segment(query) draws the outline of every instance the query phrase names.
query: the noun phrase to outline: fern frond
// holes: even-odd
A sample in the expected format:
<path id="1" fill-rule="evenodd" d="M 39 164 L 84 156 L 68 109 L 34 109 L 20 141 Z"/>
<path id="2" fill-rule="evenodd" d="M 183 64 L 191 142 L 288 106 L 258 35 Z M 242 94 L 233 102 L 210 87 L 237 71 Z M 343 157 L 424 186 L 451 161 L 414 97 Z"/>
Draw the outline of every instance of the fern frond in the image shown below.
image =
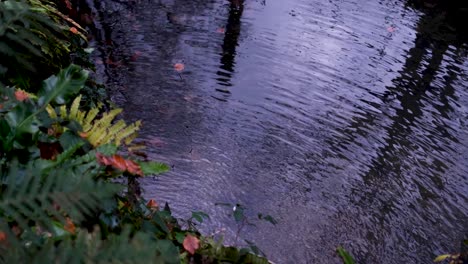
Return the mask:
<path id="1" fill-rule="evenodd" d="M 92 129 L 93 130 L 104 127 L 108 127 L 115 118 L 117 115 L 121 113 L 123 109 L 119 108 L 115 109 L 114 109 L 109 112 L 105 113 L 102 118 L 94 122 Z"/>
<path id="2" fill-rule="evenodd" d="M 67 118 L 68 116 L 66 105 L 62 105 L 62 107 L 61 105 L 59 109 L 60 111 L 60 116 L 63 118 Z"/>
<path id="3" fill-rule="evenodd" d="M 119 142 L 119 143 L 124 139 L 131 136 L 137 132 L 138 131 L 141 124 L 141 121 L 138 121 L 133 124 L 130 125 L 121 131 L 119 133 L 115 138 L 115 143 Z M 131 143 L 130 142 L 128 143 L 126 142 L 127 145 Z"/>
<path id="4" fill-rule="evenodd" d="M 70 108 L 70 112 L 68 118 L 72 120 L 77 120 L 77 116 L 79 109 L 80 104 L 82 96 L 83 95 L 79 95 L 79 96 L 75 98 Z"/>
<path id="5" fill-rule="evenodd" d="M 84 132 L 88 132 L 92 127 L 92 122 L 95 118 L 99 112 L 100 109 L 98 108 L 93 108 L 86 114 L 86 118 L 84 119 L 83 123 L 81 123 Z"/>
<path id="6" fill-rule="evenodd" d="M 9 174 L 6 179 L 8 188 L 2 193 L 0 201 L 0 211 L 15 220 L 21 228 L 26 229 L 31 221 L 52 231 L 50 217 L 52 216 L 57 219 L 63 219 L 64 212 L 78 221 L 88 214 L 98 208 L 102 200 L 109 198 L 116 194 L 120 189 L 114 184 L 101 182 L 97 182 L 88 174 L 77 175 L 64 164 L 64 166 L 57 166 L 46 175 L 42 173 L 46 171 L 30 166 L 25 173 L 24 177 L 19 177 L 15 174 Z M 59 212 L 57 209 L 57 205 L 61 208 Z"/>

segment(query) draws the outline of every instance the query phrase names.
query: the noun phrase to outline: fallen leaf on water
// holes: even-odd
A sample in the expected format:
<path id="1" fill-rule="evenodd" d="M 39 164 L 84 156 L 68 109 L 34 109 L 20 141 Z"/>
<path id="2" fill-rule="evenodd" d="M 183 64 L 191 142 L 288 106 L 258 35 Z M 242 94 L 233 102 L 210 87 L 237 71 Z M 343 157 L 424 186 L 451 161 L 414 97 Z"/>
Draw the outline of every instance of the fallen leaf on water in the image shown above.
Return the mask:
<path id="1" fill-rule="evenodd" d="M 135 51 L 131 58 L 132 61 L 136 61 L 141 55 L 143 53 L 139 51 Z"/>
<path id="2" fill-rule="evenodd" d="M 396 29 L 397 28 L 391 26 L 387 28 L 387 31 L 390 32 L 394 32 Z"/>
<path id="3" fill-rule="evenodd" d="M 225 28 L 221 28 L 223 27 L 219 28 L 215 31 L 218 33 L 223 34 L 225 33 Z"/>
<path id="4" fill-rule="evenodd" d="M 179 72 L 183 71 L 185 68 L 184 64 L 180 63 L 177 63 L 174 65 L 174 69 Z"/>
<path id="5" fill-rule="evenodd" d="M 200 246 L 200 242 L 198 238 L 189 234 L 189 235 L 186 236 L 183 242 L 183 246 L 186 251 L 193 255 L 195 252 Z"/>

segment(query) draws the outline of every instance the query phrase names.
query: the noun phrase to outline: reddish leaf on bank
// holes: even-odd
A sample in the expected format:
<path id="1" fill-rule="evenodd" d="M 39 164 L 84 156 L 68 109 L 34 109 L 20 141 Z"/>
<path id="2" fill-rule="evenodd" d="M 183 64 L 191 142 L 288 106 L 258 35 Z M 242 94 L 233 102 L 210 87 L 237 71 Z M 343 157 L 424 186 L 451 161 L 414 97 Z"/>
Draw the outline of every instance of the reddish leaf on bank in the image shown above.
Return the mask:
<path id="1" fill-rule="evenodd" d="M 186 251 L 193 255 L 195 252 L 200 246 L 200 242 L 198 238 L 189 234 L 189 235 L 186 236 L 183 242 L 183 246 Z"/>
<path id="2" fill-rule="evenodd" d="M 159 207 L 158 203 L 153 199 L 150 199 L 147 204 L 146 206 L 151 209 L 158 209 Z"/>
<path id="3" fill-rule="evenodd" d="M 0 242 L 2 242 L 6 240 L 7 236 L 5 232 L 1 231 L 0 232 Z"/>
<path id="4" fill-rule="evenodd" d="M 64 229 L 72 234 L 75 234 L 76 230 L 76 228 L 74 224 L 71 219 L 67 217 L 66 219 L 66 223 L 64 227 Z"/>
<path id="5" fill-rule="evenodd" d="M 29 95 L 25 92 L 21 90 L 16 90 L 14 94 L 16 99 L 21 102 L 29 98 Z"/>
<path id="6" fill-rule="evenodd" d="M 72 27 L 69 29 L 71 33 L 72 32 L 74 34 L 78 34 L 78 32 L 77 28 L 73 27 Z"/>
<path id="7" fill-rule="evenodd" d="M 104 155 L 100 153 L 96 153 L 96 158 L 98 162 L 99 163 L 106 166 L 110 166 L 115 168 L 121 171 L 127 171 L 132 174 L 135 175 L 143 176 L 143 173 L 140 166 L 135 162 L 131 160 L 124 159 L 123 157 L 119 155 L 105 156 Z"/>

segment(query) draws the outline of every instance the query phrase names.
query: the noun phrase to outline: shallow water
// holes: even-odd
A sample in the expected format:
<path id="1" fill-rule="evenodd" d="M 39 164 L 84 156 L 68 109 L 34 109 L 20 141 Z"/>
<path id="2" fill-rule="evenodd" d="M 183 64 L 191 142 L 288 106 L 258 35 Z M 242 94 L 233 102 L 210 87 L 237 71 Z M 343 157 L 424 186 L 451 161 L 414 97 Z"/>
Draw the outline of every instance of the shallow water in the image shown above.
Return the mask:
<path id="1" fill-rule="evenodd" d="M 106 65 L 98 73 L 113 91 L 113 100 L 125 109 L 125 118 L 131 120 L 142 119 L 141 141 L 146 144 L 149 157 L 166 162 L 174 167 L 169 174 L 143 181 L 144 195 L 161 203 L 168 201 L 178 216 L 187 218 L 192 210 L 202 210 L 211 215 L 211 220 L 201 228 L 209 233 L 226 227 L 227 243 L 234 243 L 237 227 L 225 208 L 213 205 L 218 202 L 239 203 L 247 207 L 252 218 L 259 212 L 272 215 L 280 222 L 275 226 L 265 222 L 243 228 L 239 238 L 254 241 L 274 263 L 340 263 L 333 250 L 341 244 L 362 263 L 429 263 L 437 254 L 460 251 L 460 241 L 468 235 L 468 73 L 466 34 L 439 11 L 417 9 L 401 1 L 330 0 L 248 1 L 199 0 L 121 1 L 95 1 L 98 35 L 95 42 L 98 56 L 97 63 Z M 186 67 L 180 74 L 173 68 L 175 63 L 183 63 Z"/>

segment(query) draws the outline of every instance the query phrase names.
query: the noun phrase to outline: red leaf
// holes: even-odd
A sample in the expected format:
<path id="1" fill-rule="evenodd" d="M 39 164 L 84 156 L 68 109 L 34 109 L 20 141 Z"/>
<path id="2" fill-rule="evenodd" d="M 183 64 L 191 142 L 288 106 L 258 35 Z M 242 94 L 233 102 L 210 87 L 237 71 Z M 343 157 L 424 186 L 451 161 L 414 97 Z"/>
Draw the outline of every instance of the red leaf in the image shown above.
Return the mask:
<path id="1" fill-rule="evenodd" d="M 111 157 L 112 165 L 112 166 L 122 171 L 125 171 L 127 167 L 126 166 L 126 162 L 124 158 L 118 155 L 114 155 Z"/>
<path id="2" fill-rule="evenodd" d="M 25 92 L 21 90 L 16 90 L 14 94 L 16 99 L 21 102 L 29 98 L 29 95 Z"/>
<path id="3" fill-rule="evenodd" d="M 56 158 L 63 150 L 59 142 L 50 143 L 38 142 L 38 146 L 40 151 L 40 155 L 41 159 L 53 160 L 57 159 Z"/>
<path id="4" fill-rule="evenodd" d="M 73 27 L 72 27 L 69 29 L 71 33 L 72 32 L 74 34 L 78 34 L 78 32 L 77 28 Z"/>
<path id="5" fill-rule="evenodd" d="M 146 206 L 151 209 L 158 209 L 159 207 L 158 203 L 155 200 L 151 199 L 150 199 L 147 204 Z"/>
<path id="6" fill-rule="evenodd" d="M 125 160 L 126 170 L 132 174 L 136 175 L 143 176 L 143 173 L 140 166 L 138 164 L 131 160 Z"/>
<path id="7" fill-rule="evenodd" d="M 176 63 L 174 66 L 174 69 L 178 72 L 180 72 L 184 70 L 185 68 L 184 64 L 180 63 Z"/>
<path id="8" fill-rule="evenodd" d="M 200 246 L 200 242 L 198 238 L 189 234 L 189 235 L 186 236 L 183 242 L 183 246 L 186 251 L 193 255 L 195 252 Z"/>
<path id="9" fill-rule="evenodd" d="M 75 234 L 76 230 L 76 228 L 74 224 L 71 219 L 67 217 L 66 219 L 66 223 L 64 227 L 65 230 L 73 234 Z"/>
<path id="10" fill-rule="evenodd" d="M 96 156 L 97 162 L 103 165 L 107 166 L 111 166 L 121 171 L 127 171 L 132 174 L 135 175 L 143 176 L 143 173 L 140 166 L 135 162 L 131 160 L 124 159 L 122 156 L 118 155 L 114 155 L 110 157 L 104 156 L 104 155 L 100 153 L 96 153 Z"/>
<path id="11" fill-rule="evenodd" d="M 6 240 L 7 236 L 5 232 L 1 231 L 0 232 L 0 242 L 2 242 Z"/>

